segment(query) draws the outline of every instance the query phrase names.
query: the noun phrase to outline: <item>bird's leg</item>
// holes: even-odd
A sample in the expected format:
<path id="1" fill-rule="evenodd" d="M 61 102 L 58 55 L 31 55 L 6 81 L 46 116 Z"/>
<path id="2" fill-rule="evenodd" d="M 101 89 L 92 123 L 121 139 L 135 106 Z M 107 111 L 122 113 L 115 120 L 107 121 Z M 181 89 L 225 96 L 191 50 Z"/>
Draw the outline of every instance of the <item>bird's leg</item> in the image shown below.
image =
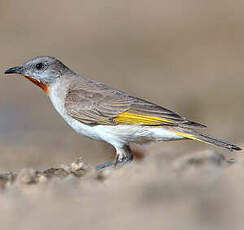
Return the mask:
<path id="1" fill-rule="evenodd" d="M 114 162 L 115 167 L 120 167 L 124 165 L 124 164 L 129 162 L 133 160 L 133 155 L 129 146 L 124 146 L 123 148 L 117 149 L 115 150 L 117 150 L 116 154 L 115 163 Z"/>
<path id="2" fill-rule="evenodd" d="M 96 165 L 95 168 L 98 170 L 100 170 L 107 167 L 115 165 L 115 160 L 114 160 L 101 164 Z"/>
<path id="3" fill-rule="evenodd" d="M 129 162 L 133 160 L 133 155 L 129 147 L 130 146 L 123 146 L 123 148 L 116 148 L 116 155 L 115 159 L 106 163 L 97 165 L 94 167 L 98 170 L 102 169 L 106 167 L 112 166 L 119 167 L 123 166 L 124 164 Z"/>

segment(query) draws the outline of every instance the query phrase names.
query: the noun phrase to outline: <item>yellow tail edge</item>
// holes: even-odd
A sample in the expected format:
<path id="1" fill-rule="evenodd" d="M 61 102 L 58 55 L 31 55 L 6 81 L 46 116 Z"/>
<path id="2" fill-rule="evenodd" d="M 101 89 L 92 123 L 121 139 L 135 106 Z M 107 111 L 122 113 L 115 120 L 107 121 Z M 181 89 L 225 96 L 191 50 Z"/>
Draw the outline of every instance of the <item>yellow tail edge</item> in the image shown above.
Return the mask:
<path id="1" fill-rule="evenodd" d="M 178 131 L 174 131 L 174 133 L 180 136 L 190 139 L 200 141 L 200 142 L 209 144 L 214 145 L 214 144 L 208 142 L 200 139 L 195 136 L 192 134 L 182 132 Z"/>
<path id="2" fill-rule="evenodd" d="M 209 135 L 196 132 L 192 130 L 186 130 L 184 133 L 184 130 L 182 131 L 175 130 L 174 133 L 182 137 L 183 137 L 194 140 L 212 145 L 221 147 L 227 149 L 231 151 L 235 150 L 238 151 L 242 150 L 241 148 L 224 140 L 214 137 L 209 136 Z"/>

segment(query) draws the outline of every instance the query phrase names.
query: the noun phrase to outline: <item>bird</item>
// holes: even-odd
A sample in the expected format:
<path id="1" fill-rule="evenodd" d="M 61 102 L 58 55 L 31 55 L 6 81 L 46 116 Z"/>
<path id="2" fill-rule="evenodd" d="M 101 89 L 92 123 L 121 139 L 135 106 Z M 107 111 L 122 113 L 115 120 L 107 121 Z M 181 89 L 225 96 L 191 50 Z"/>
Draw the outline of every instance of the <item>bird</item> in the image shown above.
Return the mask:
<path id="1" fill-rule="evenodd" d="M 4 74 L 16 74 L 21 75 L 42 89 L 49 97 L 51 102 L 56 110 L 62 117 L 77 133 L 88 137 L 94 139 L 106 142 L 113 146 L 117 152 L 114 160 L 100 164 L 95 167 L 99 170 L 112 165 L 122 165 L 133 160 L 133 154 L 130 148 L 130 143 L 146 143 L 150 142 L 189 139 L 206 143 L 227 149 L 231 151 L 236 150 L 242 150 L 237 146 L 219 138 L 213 137 L 199 131 L 207 127 L 197 122 L 189 120 L 177 113 L 149 101 L 128 94 L 124 92 L 110 87 L 97 81 L 89 79 L 82 75 L 77 74 L 55 57 L 47 56 L 39 56 L 26 61 L 24 64 L 7 69 Z"/>

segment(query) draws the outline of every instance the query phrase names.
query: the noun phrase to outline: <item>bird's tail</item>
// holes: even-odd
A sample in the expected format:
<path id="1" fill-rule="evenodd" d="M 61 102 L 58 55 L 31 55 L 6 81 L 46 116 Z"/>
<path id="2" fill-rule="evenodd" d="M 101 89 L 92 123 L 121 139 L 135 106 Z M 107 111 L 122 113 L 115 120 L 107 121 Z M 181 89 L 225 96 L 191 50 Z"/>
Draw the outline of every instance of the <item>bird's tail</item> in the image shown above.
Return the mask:
<path id="1" fill-rule="evenodd" d="M 176 134 L 183 137 L 190 139 L 195 140 L 209 144 L 217 146 L 224 148 L 225 148 L 231 151 L 235 150 L 237 151 L 241 150 L 241 148 L 224 140 L 214 137 L 209 136 L 209 135 L 196 132 L 197 131 L 183 129 L 179 129 L 174 133 Z"/>

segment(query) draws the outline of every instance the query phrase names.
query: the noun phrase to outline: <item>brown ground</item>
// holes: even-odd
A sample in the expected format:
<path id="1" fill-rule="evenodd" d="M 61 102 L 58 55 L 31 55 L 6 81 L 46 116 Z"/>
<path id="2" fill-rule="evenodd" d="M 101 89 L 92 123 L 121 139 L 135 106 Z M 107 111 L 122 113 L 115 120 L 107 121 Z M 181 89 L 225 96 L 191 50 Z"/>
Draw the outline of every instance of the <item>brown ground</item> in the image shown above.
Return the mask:
<path id="1" fill-rule="evenodd" d="M 224 151 L 198 143 L 189 141 L 152 144 L 147 146 L 134 146 L 135 150 L 143 153 L 146 157 L 120 169 L 98 173 L 91 169 L 90 165 L 107 161 L 113 157 L 113 149 L 105 144 L 87 139 L 74 133 L 56 113 L 45 95 L 31 83 L 18 77 L 6 77 L 2 75 L 0 79 L 0 188 L 0 217 L 1 229 L 67 229 L 82 228 L 93 229 L 136 228 L 147 229 L 242 229 L 243 203 L 243 160 L 242 153 L 233 153 L 229 155 Z M 33 56 L 42 55 L 56 56 L 75 71 L 137 96 L 142 97 L 171 109 L 191 119 L 208 125 L 208 132 L 240 145 L 244 141 L 243 122 L 244 108 L 243 104 L 244 94 L 243 60 L 244 54 L 244 31 L 243 27 L 244 15 L 243 0 L 218 0 L 210 1 L 190 0 L 186 1 L 98 0 L 81 0 L 67 1 L 61 0 L 23 1 L 0 0 L 0 68 L 2 73 L 9 67 L 22 63 Z M 69 165 L 81 156 L 85 163 L 84 170 L 76 172 L 76 164 Z"/>
<path id="2" fill-rule="evenodd" d="M 1 175 L 0 179 L 2 187 L 0 200 L 2 212 L 0 216 L 1 228 L 6 229 L 97 229 L 215 229 L 225 230 L 232 229 L 243 229 L 243 201 L 244 160 L 242 152 L 235 154 L 235 161 L 230 155 L 227 159 L 224 154 L 211 151 L 190 153 L 183 157 L 177 157 L 168 152 L 155 154 L 139 162 L 134 162 L 119 169 L 111 168 L 98 172 L 80 161 L 73 162 L 70 166 L 63 166 L 57 169 L 51 169 L 40 172 L 33 169 L 22 169 L 18 175 L 9 174 Z"/>

